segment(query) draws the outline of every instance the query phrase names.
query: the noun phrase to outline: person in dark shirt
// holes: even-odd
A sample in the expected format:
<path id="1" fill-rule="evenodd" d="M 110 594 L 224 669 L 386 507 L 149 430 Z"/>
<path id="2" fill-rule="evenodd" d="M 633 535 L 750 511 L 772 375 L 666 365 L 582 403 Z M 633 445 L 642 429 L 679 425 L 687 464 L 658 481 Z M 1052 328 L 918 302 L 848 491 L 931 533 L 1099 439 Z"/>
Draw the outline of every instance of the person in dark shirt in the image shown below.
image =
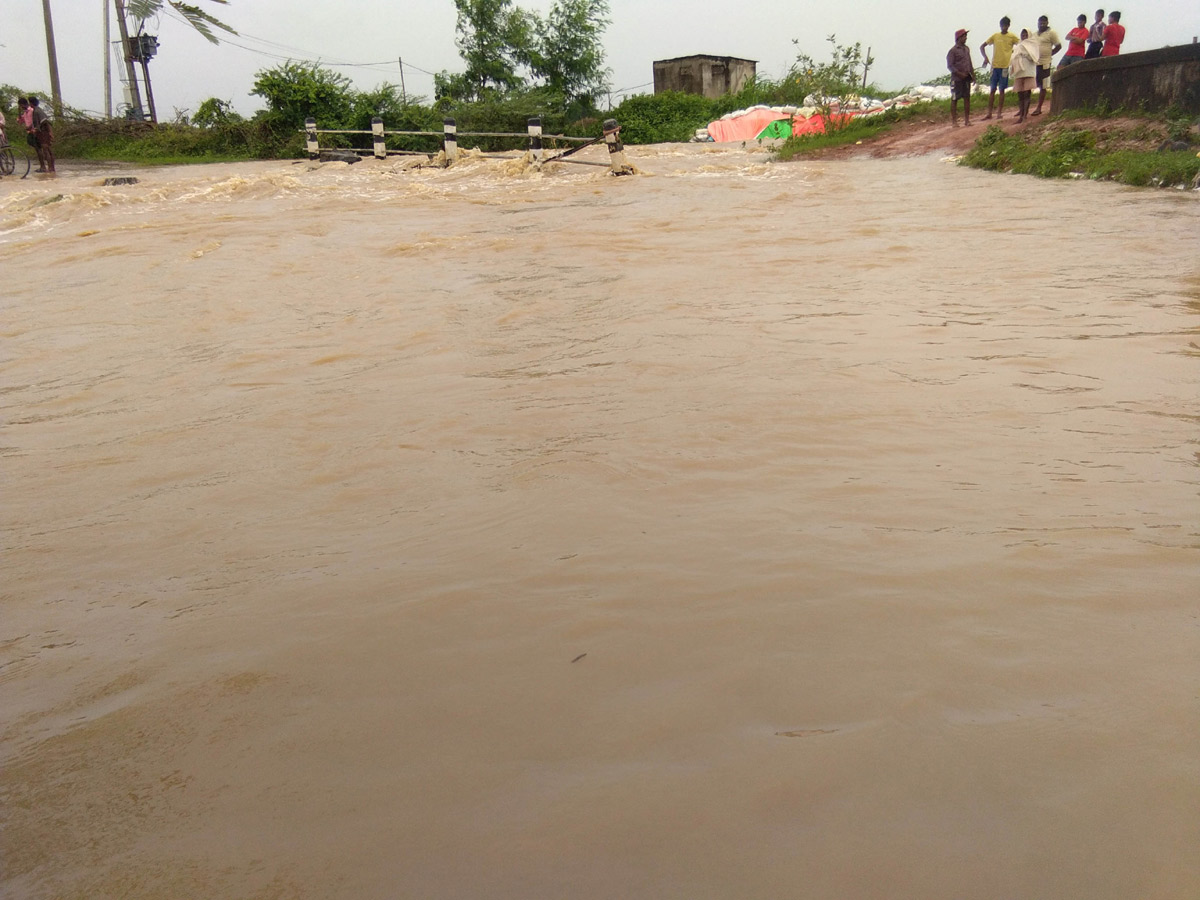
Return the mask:
<path id="1" fill-rule="evenodd" d="M 53 135 L 49 116 L 40 106 L 39 98 L 30 96 L 29 101 L 32 111 L 32 121 L 39 160 L 42 164 L 39 172 L 55 173 L 55 159 L 53 151 Z"/>
<path id="2" fill-rule="evenodd" d="M 1105 12 L 1102 8 L 1095 11 L 1095 19 L 1089 30 L 1089 41 L 1085 56 L 1087 59 L 1098 57 L 1101 55 L 1103 45 L 1105 24 Z"/>
<path id="3" fill-rule="evenodd" d="M 958 100 L 964 100 L 964 124 L 970 127 L 970 97 L 974 79 L 974 68 L 969 49 L 966 42 L 968 33 L 967 29 L 959 29 L 955 34 L 955 43 L 947 55 L 947 66 L 951 74 L 952 98 L 951 103 L 952 123 L 954 127 L 958 127 Z"/>

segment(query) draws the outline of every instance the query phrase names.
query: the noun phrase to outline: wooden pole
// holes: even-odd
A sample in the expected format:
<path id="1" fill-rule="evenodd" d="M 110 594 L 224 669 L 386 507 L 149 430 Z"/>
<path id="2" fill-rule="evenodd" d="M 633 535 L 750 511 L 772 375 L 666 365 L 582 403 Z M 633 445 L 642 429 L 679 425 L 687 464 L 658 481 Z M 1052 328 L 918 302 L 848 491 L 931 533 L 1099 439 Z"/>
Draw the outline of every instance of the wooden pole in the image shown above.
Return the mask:
<path id="1" fill-rule="evenodd" d="M 114 0 L 119 32 L 121 39 L 122 52 L 125 63 L 133 110 L 139 122 L 144 120 L 140 92 L 130 50 L 128 30 L 125 13 L 124 0 Z"/>
<path id="2" fill-rule="evenodd" d="M 62 100 L 52 18 L 51 9 L 49 0 L 42 0 L 43 9 L 52 97 L 52 108 L 56 117 L 62 117 Z"/>
<path id="3" fill-rule="evenodd" d="M 402 104 L 406 106 L 407 104 L 404 71 L 402 57 L 398 57 L 398 62 L 400 71 L 400 75 L 402 92 Z"/>
<path id="4" fill-rule="evenodd" d="M 110 17 L 108 0 L 102 0 L 103 19 L 104 55 L 104 89 L 106 118 L 112 119 L 111 65 L 111 50 Z"/>

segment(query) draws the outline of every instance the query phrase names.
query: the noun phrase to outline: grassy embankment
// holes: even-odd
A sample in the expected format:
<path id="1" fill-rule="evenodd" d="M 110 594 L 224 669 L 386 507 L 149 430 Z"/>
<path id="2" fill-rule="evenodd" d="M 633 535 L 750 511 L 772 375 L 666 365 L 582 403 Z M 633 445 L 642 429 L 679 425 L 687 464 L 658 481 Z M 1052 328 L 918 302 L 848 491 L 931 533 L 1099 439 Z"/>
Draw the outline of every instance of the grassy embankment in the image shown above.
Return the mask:
<path id="1" fill-rule="evenodd" d="M 1019 133 L 1007 134 L 995 126 L 986 130 L 963 160 L 964 165 L 992 171 L 1034 175 L 1049 178 L 1083 178 L 1114 181 L 1135 186 L 1200 187 L 1200 137 L 1192 120 L 1182 114 L 1094 110 L 1073 110 Z"/>
<path id="2" fill-rule="evenodd" d="M 1017 132 L 1006 132 L 996 125 L 984 130 L 961 164 L 986 170 L 1051 178 L 1083 178 L 1112 181 L 1137 186 L 1200 187 L 1200 139 L 1195 120 L 1175 110 L 1148 112 L 1123 110 L 1090 109 L 1069 111 L 1053 118 L 1047 117 Z M 862 142 L 867 143 L 898 127 L 919 128 L 924 125 L 943 124 L 949 119 L 949 101 L 934 101 L 862 120 L 852 120 L 846 128 L 823 135 L 799 136 L 788 140 L 779 151 L 780 160 L 818 153 L 835 147 Z M 1165 144 L 1174 145 L 1175 149 L 1160 149 Z"/>

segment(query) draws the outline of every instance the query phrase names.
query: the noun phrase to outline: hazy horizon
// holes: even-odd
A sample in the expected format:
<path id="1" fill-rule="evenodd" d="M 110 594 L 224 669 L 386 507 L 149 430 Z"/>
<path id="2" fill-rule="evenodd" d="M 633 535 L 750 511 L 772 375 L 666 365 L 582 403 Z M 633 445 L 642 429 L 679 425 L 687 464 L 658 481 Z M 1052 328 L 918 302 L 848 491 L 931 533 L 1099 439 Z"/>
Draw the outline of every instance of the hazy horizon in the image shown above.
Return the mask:
<path id="1" fill-rule="evenodd" d="M 1009 5 L 973 4 L 967 11 L 947 0 L 935 0 L 918 16 L 895 20 L 889 6 L 870 0 L 858 7 L 808 8 L 750 0 L 732 9 L 724 5 L 665 0 L 648 9 L 629 0 L 611 0 L 611 22 L 604 37 L 614 104 L 623 94 L 652 92 L 652 61 L 701 53 L 756 59 L 761 76 L 780 77 L 800 50 L 820 59 L 827 56 L 826 36 L 836 34 L 841 44 L 861 43 L 876 59 L 868 79 L 884 88 L 897 89 L 941 75 L 956 28 L 971 29 L 969 44 L 979 64 L 978 46 L 995 30 L 1002 14 L 1012 17 L 1014 31 L 1033 24 L 1045 12 L 1061 35 L 1081 10 L 1026 4 Z M 357 88 L 370 89 L 384 82 L 401 83 L 399 59 L 404 58 L 404 86 L 409 96 L 432 97 L 434 71 L 461 71 L 463 65 L 454 44 L 455 10 L 452 0 L 416 0 L 401 7 L 378 0 L 348 0 L 337 6 L 311 4 L 302 11 L 283 0 L 232 0 L 228 6 L 200 3 L 239 32 L 212 46 L 172 12 L 148 23 L 146 31 L 159 37 L 160 51 L 149 67 L 160 119 L 170 119 L 210 97 L 228 100 L 244 115 L 262 107 L 261 99 L 250 95 L 256 72 L 290 60 L 317 61 L 351 78 Z M 84 1 L 85 8 L 72 11 L 60 0 L 52 2 L 63 101 L 91 113 L 104 113 L 103 70 L 103 0 Z M 10 0 L 11 21 L 19 24 L 0 42 L 0 82 L 50 94 L 42 5 L 38 0 Z M 1154 0 L 1125 12 L 1126 53 L 1191 42 L 1200 32 L 1200 5 L 1182 0 Z M 550 0 L 528 0 L 517 5 L 545 13 Z M 113 107 L 123 100 L 114 62 Z"/>

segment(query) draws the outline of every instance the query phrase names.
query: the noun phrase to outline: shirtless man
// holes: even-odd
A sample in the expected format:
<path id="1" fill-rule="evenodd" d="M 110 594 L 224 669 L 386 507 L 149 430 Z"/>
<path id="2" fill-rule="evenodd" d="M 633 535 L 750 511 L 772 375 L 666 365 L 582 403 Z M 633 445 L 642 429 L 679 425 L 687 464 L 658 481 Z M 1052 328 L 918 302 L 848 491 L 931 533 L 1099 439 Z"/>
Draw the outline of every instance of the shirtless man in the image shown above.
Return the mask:
<path id="1" fill-rule="evenodd" d="M 1099 57 L 1102 51 L 1105 25 L 1105 12 L 1102 8 L 1095 11 L 1095 18 L 1089 30 L 1089 41 L 1086 52 L 1085 57 L 1089 59 Z"/>

